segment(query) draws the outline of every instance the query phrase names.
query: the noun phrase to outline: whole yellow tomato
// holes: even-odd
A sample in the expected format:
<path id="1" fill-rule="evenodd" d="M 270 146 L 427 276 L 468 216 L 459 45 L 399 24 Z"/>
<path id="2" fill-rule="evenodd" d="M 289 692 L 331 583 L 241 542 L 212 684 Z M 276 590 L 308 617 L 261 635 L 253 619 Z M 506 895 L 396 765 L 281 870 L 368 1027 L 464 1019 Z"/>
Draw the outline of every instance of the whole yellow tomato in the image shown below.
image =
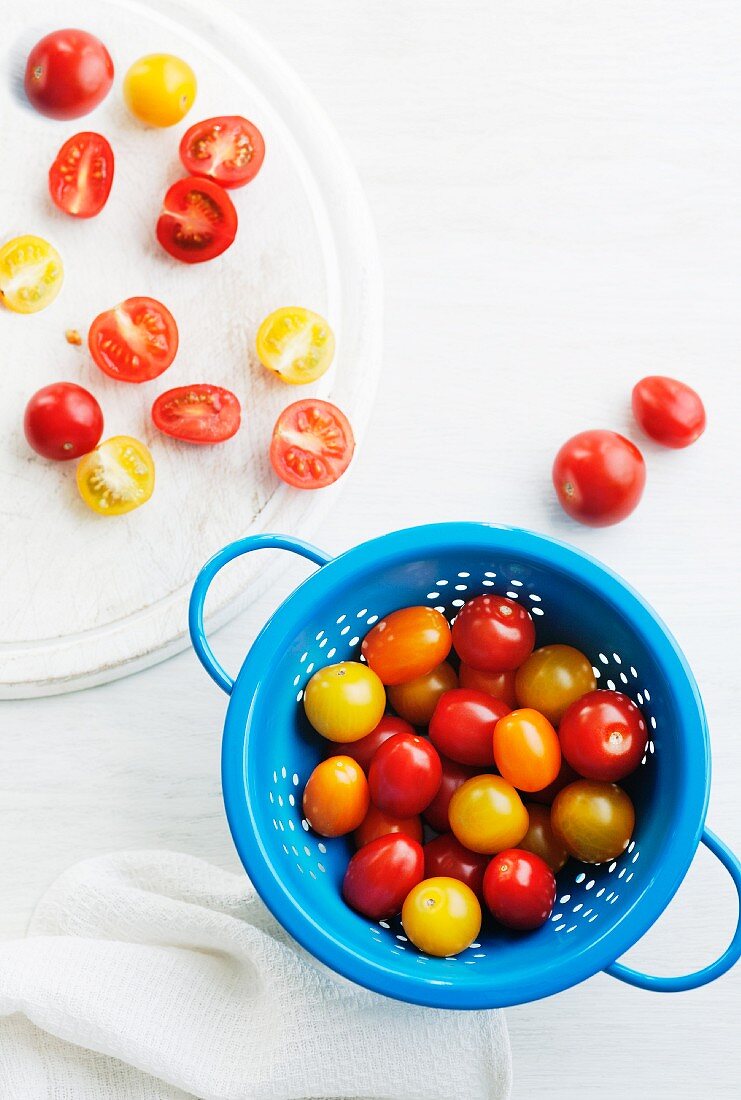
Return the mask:
<path id="1" fill-rule="evenodd" d="M 304 695 L 304 707 L 308 720 L 316 731 L 331 741 L 342 743 L 354 742 L 370 733 L 377 725 L 384 713 L 386 700 L 385 690 L 379 678 L 370 668 L 359 662 L 348 661 L 330 665 L 316 672 L 307 684 Z"/>
<path id="2" fill-rule="evenodd" d="M 124 78 L 123 92 L 126 105 L 135 117 L 146 124 L 157 127 L 169 127 L 181 121 L 189 111 L 196 97 L 197 83 L 193 71 L 185 61 L 173 55 L 165 54 L 152 54 L 142 57 L 131 65 Z"/>
<path id="3" fill-rule="evenodd" d="M 424 880 L 413 888 L 407 896 L 402 909 L 402 922 L 406 935 L 418 949 L 430 955 L 441 957 L 457 954 L 469 947 L 476 939 L 480 931 L 482 917 L 480 904 L 471 888 L 458 879 L 447 877 L 435 877 Z"/>

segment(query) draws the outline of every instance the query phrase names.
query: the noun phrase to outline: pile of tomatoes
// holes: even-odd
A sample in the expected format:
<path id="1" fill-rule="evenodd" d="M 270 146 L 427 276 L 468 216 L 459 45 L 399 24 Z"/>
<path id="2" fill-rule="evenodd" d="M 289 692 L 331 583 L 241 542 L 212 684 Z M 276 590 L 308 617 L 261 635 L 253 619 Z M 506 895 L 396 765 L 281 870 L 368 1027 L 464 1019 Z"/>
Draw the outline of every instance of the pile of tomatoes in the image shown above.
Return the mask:
<path id="1" fill-rule="evenodd" d="M 570 857 L 593 865 L 617 858 L 629 846 L 636 819 L 631 799 L 618 783 L 638 767 L 646 751 L 647 726 L 639 708 L 623 693 L 597 689 L 593 667 L 586 655 L 568 644 L 537 647 L 534 623 L 527 609 L 515 600 L 487 593 L 465 603 L 451 626 L 437 609 L 420 606 L 402 608 L 381 619 L 362 641 L 362 660 L 341 662 L 316 671 L 306 686 L 302 702 L 310 725 L 332 745 L 306 782 L 302 810 L 312 830 L 327 838 L 353 834 L 356 851 L 349 862 L 341 891 L 348 905 L 374 922 L 400 914 L 406 936 L 423 952 L 441 957 L 465 950 L 480 934 L 483 906 L 501 926 L 524 931 L 537 928 L 549 918 L 556 896 L 555 875 Z"/>

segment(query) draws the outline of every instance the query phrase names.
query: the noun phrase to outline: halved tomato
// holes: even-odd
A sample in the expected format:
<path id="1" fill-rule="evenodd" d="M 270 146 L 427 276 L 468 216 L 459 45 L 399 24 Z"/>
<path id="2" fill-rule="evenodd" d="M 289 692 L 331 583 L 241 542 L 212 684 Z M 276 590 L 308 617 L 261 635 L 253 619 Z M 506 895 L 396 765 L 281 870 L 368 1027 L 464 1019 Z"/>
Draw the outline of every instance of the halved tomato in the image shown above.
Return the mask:
<path id="1" fill-rule="evenodd" d="M 152 408 L 152 417 L 156 427 L 169 436 L 194 443 L 203 444 L 217 443 L 231 438 L 240 427 L 241 411 L 239 401 L 230 390 L 207 384 L 196 384 L 172 389 L 160 395 L 155 401 Z"/>
<path id="2" fill-rule="evenodd" d="M 236 235 L 238 220 L 233 203 L 223 188 L 209 179 L 189 177 L 177 181 L 167 190 L 156 228 L 157 239 L 164 249 L 175 258 L 190 264 L 207 261 L 220 255 L 231 245 Z"/>
<path id="3" fill-rule="evenodd" d="M 330 485 L 340 477 L 351 461 L 355 444 L 352 428 L 344 415 L 334 404 L 318 399 L 305 399 L 292 404 L 283 411 L 275 425 L 270 450 L 270 460 L 277 475 L 290 485 L 305 489 L 317 489 Z"/>
<path id="4" fill-rule="evenodd" d="M 81 458 L 76 471 L 76 478 L 80 495 L 89 508 L 101 515 L 121 515 L 136 509 L 149 500 L 154 490 L 155 473 L 153 458 L 147 447 L 135 438 L 127 436 L 115 436 L 99 444 L 97 448 Z"/>
<path id="5" fill-rule="evenodd" d="M 92 132 L 82 132 L 67 140 L 61 148 L 49 171 L 49 188 L 51 197 L 56 206 L 64 212 L 76 217 L 88 218 L 97 215 L 103 208 L 109 196 L 112 185 L 114 172 L 114 156 L 110 145 L 103 135 Z"/>
<path id="6" fill-rule="evenodd" d="M 0 299 L 7 308 L 14 312 L 26 314 L 35 313 L 50 305 L 60 291 L 63 280 L 63 267 L 60 255 L 52 245 L 42 238 L 32 235 L 24 235 L 10 240 L 0 247 Z"/>
<path id="7" fill-rule="evenodd" d="M 182 137 L 179 148 L 180 159 L 189 175 L 212 179 L 223 187 L 231 189 L 243 186 L 257 175 L 262 165 L 265 152 L 264 140 L 258 128 L 242 116 L 220 116 L 201 121 L 190 127 Z"/>
<path id="8" fill-rule="evenodd" d="M 110 377 L 124 381 L 139 383 L 158 377 L 170 366 L 174 359 L 178 348 L 178 330 L 173 316 L 162 303 L 147 297 L 133 297 L 100 314 L 92 323 L 88 337 L 89 350 L 97 366 Z"/>

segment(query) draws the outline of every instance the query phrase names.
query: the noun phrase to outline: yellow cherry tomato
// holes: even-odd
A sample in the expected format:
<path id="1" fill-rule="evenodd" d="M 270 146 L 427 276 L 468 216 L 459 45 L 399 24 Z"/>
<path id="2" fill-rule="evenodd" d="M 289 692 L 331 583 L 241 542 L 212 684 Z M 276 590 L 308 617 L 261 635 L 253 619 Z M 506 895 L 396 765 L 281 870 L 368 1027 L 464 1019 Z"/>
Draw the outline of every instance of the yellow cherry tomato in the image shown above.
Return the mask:
<path id="1" fill-rule="evenodd" d="M 556 726 L 572 702 L 595 689 L 596 681 L 591 663 L 585 655 L 573 647 L 561 643 L 537 648 L 516 671 L 515 691 L 520 706 L 537 710 Z"/>
<path id="2" fill-rule="evenodd" d="M 191 108 L 196 96 L 197 84 L 195 75 L 187 63 L 174 55 L 164 54 L 152 54 L 143 57 L 132 64 L 124 78 L 123 93 L 126 104 L 133 115 L 143 123 L 158 127 L 169 127 L 181 121 Z"/>
<path id="3" fill-rule="evenodd" d="M 10 239 L 0 249 L 0 297 L 6 307 L 15 312 L 27 314 L 40 311 L 53 302 L 60 290 L 63 280 L 63 267 L 60 255 L 52 245 L 42 238 L 30 234 Z"/>
<path id="4" fill-rule="evenodd" d="M 469 947 L 476 939 L 480 931 L 482 918 L 480 903 L 473 891 L 463 882 L 453 878 L 441 876 L 426 879 L 413 888 L 407 896 L 402 909 L 402 924 L 409 939 L 418 949 L 430 955 L 441 957 L 457 954 Z"/>
<path id="5" fill-rule="evenodd" d="M 81 458 L 76 473 L 78 488 L 84 502 L 94 511 L 102 515 L 120 515 L 136 509 L 150 499 L 154 489 L 155 473 L 152 455 L 144 444 L 130 436 L 115 436 L 99 444 L 97 448 Z"/>
<path id="6" fill-rule="evenodd" d="M 551 809 L 551 822 L 555 835 L 575 858 L 587 863 L 600 863 L 615 859 L 628 847 L 635 825 L 635 811 L 630 797 L 617 784 L 582 779 L 572 783 L 557 794 Z"/>
<path id="7" fill-rule="evenodd" d="M 415 726 L 425 726 L 429 724 L 438 701 L 441 695 L 458 686 L 458 678 L 452 666 L 444 661 L 429 672 L 412 680 L 388 688 L 389 701 L 398 715 Z"/>
<path id="8" fill-rule="evenodd" d="M 308 720 L 316 731 L 333 742 L 346 743 L 356 741 L 370 733 L 377 725 L 384 713 L 386 698 L 384 687 L 377 675 L 367 666 L 359 662 L 348 661 L 331 665 L 317 671 L 308 682 L 304 694 L 304 707 Z"/>
<path id="9" fill-rule="evenodd" d="M 328 323 L 320 315 L 302 307 L 285 307 L 274 311 L 263 320 L 257 332 L 256 343 L 257 354 L 261 363 L 285 382 L 296 385 L 312 382 L 323 375 L 332 363 L 335 347 L 334 335 Z"/>
<path id="10" fill-rule="evenodd" d="M 469 779 L 455 790 L 450 800 L 448 813 L 451 830 L 459 841 L 472 851 L 484 854 L 493 854 L 518 845 L 527 832 L 529 821 L 528 814 L 516 789 L 500 776 L 485 774 Z"/>

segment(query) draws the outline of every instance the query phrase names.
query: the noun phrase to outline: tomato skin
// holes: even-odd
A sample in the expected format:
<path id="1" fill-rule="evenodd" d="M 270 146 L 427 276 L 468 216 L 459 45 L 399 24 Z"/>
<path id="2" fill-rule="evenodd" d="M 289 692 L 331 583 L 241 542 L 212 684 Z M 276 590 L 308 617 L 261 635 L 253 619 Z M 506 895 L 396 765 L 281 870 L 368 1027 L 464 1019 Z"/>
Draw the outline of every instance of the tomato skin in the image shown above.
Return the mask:
<path id="1" fill-rule="evenodd" d="M 303 307 L 293 306 L 276 309 L 261 322 L 256 337 L 255 345 L 258 358 L 263 366 L 283 382 L 293 385 L 303 385 L 316 380 L 324 375 L 333 361 L 335 350 L 335 338 L 329 323 L 320 315 Z"/>
<path id="2" fill-rule="evenodd" d="M 179 338 L 176 322 L 169 310 L 160 302 L 148 297 L 132 297 L 98 315 L 93 321 L 88 334 L 88 345 L 92 358 L 101 371 L 110 377 L 124 382 L 139 383 L 151 380 L 159 376 L 172 364 L 178 349 Z"/>
<path id="3" fill-rule="evenodd" d="M 524 931 L 537 929 L 546 922 L 552 911 L 556 895 L 555 877 L 550 867 L 537 855 L 521 849 L 510 849 L 501 852 L 492 859 L 486 871 L 483 886 L 485 903 L 495 919 L 508 928 Z"/>
<path id="4" fill-rule="evenodd" d="M 635 385 L 632 392 L 632 409 L 637 422 L 647 435 L 662 445 L 677 449 L 687 447 L 696 441 L 706 428 L 706 414 L 702 400 L 695 390 L 680 381 L 664 376 L 647 376 Z"/>
<path id="5" fill-rule="evenodd" d="M 451 830 L 459 841 L 470 850 L 484 854 L 494 854 L 507 848 L 516 846 L 526 834 L 528 827 L 528 815 L 519 795 L 512 785 L 498 775 L 479 775 L 467 781 L 454 792 L 449 805 L 449 817 Z"/>
<path id="6" fill-rule="evenodd" d="M 262 134 L 254 124 L 241 116 L 219 116 L 196 123 L 187 130 L 180 141 L 179 152 L 181 161 L 188 175 L 209 178 L 227 189 L 242 187 L 256 176 L 262 165 L 265 153 L 265 144 Z"/>
<path id="7" fill-rule="evenodd" d="M 547 718 L 556 727 L 569 705 L 581 696 L 595 689 L 596 681 L 591 663 L 585 655 L 571 646 L 558 644 L 537 648 L 517 671 L 515 683 L 519 706 L 537 710 Z"/>
<path id="8" fill-rule="evenodd" d="M 535 628 L 529 612 L 515 601 L 509 598 L 486 594 L 475 598 L 464 605 L 454 623 L 452 632 L 454 648 L 463 662 L 480 671 L 489 672 L 502 672 L 516 669 L 532 652 L 535 642 Z"/>
<path id="9" fill-rule="evenodd" d="M 568 859 L 569 853 L 565 846 L 556 834 L 551 823 L 551 813 L 549 807 L 530 801 L 526 806 L 529 818 L 528 830 L 524 837 L 519 843 L 519 847 L 524 850 L 535 854 L 545 861 L 554 873 L 560 871 Z"/>
<path id="10" fill-rule="evenodd" d="M 561 762 L 561 750 L 557 734 L 547 718 L 535 710 L 523 708 L 510 712 L 498 721 L 493 733 L 493 753 L 498 770 L 505 779 L 520 790 L 529 791 L 541 790 L 557 779 Z"/>
<path id="11" fill-rule="evenodd" d="M 389 702 L 401 717 L 416 726 L 425 726 L 429 724 L 438 701 L 443 694 L 457 686 L 458 679 L 452 666 L 446 662 L 442 662 L 428 673 L 402 684 L 388 687 Z"/>
<path id="12" fill-rule="evenodd" d="M 421 951 L 432 956 L 441 957 L 457 954 L 469 947 L 477 939 L 481 926 L 481 907 L 473 891 L 464 883 L 454 878 L 443 876 L 425 879 L 411 890 L 403 904 L 402 913 L 402 925 L 409 940 Z"/>
<path id="13" fill-rule="evenodd" d="M 343 898 L 349 906 L 370 919 L 376 921 L 393 916 L 399 912 L 409 892 L 422 880 L 424 872 L 424 858 L 421 844 L 409 837 L 398 833 L 378 837 L 360 848 L 352 857 L 345 872 L 342 888 Z"/>
<path id="14" fill-rule="evenodd" d="M 514 709 L 518 704 L 515 689 L 516 670 L 507 670 L 499 672 L 487 672 L 476 669 L 462 661 L 459 670 L 459 681 L 460 687 L 484 692 L 505 703 L 509 709 Z"/>
<path id="15" fill-rule="evenodd" d="M 106 204 L 112 187 L 114 172 L 114 158 L 112 149 L 105 137 L 93 132 L 82 132 L 67 140 L 61 148 L 49 171 L 49 189 L 52 200 L 59 209 L 74 217 L 89 218 L 97 215 Z"/>
<path id="16" fill-rule="evenodd" d="M 147 447 L 140 440 L 127 436 L 114 436 L 102 442 L 92 451 L 82 456 L 78 463 L 76 474 L 77 488 L 84 502 L 92 511 L 105 516 L 123 515 L 136 509 L 144 504 L 151 498 L 155 483 L 155 470 L 153 458 Z"/>
<path id="17" fill-rule="evenodd" d="M 312 772 L 305 787 L 303 797 L 303 813 L 311 828 L 322 836 L 335 837 L 347 834 L 360 826 L 367 812 L 369 804 L 368 784 L 364 773 L 357 763 L 348 757 L 340 755 L 321 761 Z"/>
<path id="18" fill-rule="evenodd" d="M 60 382 L 42 388 L 33 395 L 27 404 L 24 417 L 24 431 L 27 441 L 34 451 L 46 458 L 63 461 L 80 457 L 96 447 L 102 435 L 104 423 L 102 411 L 95 397 L 82 387 L 72 383 Z"/>
<path id="19" fill-rule="evenodd" d="M 269 455 L 272 466 L 278 477 L 288 484 L 299 489 L 313 490 L 323 488 L 335 482 L 347 469 L 354 453 L 355 441 L 350 423 L 340 409 L 331 403 L 317 399 L 304 399 L 288 406 L 280 415 L 274 427 Z"/>
<path id="20" fill-rule="evenodd" d="M 416 815 L 408 818 L 402 818 L 387 814 L 371 804 L 368 809 L 365 817 L 354 833 L 354 840 L 356 848 L 360 848 L 381 836 L 392 834 L 403 834 L 421 844 L 423 840 L 423 829 L 420 817 Z"/>
<path id="21" fill-rule="evenodd" d="M 559 450 L 554 461 L 552 474 L 553 482 L 559 502 L 566 513 L 581 523 L 597 527 L 611 525 L 625 519 L 638 505 L 643 493 L 646 477 L 645 462 L 639 449 L 630 441 L 618 433 L 606 430 L 592 430 L 579 433 L 568 440 Z"/>
<path id="22" fill-rule="evenodd" d="M 314 673 L 305 688 L 303 702 L 306 715 L 312 727 L 321 735 L 331 741 L 342 743 L 357 741 L 365 737 L 376 728 L 383 714 L 386 700 L 383 686 L 375 673 L 360 662 L 346 661 L 327 666 Z"/>
<path id="23" fill-rule="evenodd" d="M 370 667 L 376 671 L 384 684 L 393 685 L 403 684 L 428 674 L 445 660 L 450 651 L 452 643 L 450 627 L 444 616 L 433 608 L 422 606 L 401 608 L 385 616 L 371 629 L 362 642 L 361 651 Z"/>
<path id="24" fill-rule="evenodd" d="M 175 181 L 166 193 L 156 227 L 156 236 L 160 244 L 173 258 L 188 264 L 206 262 L 219 256 L 229 248 L 235 239 L 238 225 L 237 211 L 226 191 L 212 180 L 195 177 Z"/>
<path id="25" fill-rule="evenodd" d="M 404 720 L 391 715 L 384 714 L 374 729 L 365 736 L 353 742 L 343 744 L 343 752 L 358 762 L 367 775 L 372 760 L 379 746 L 399 732 L 415 736 L 415 728 Z M 336 751 L 336 745 L 329 743 L 329 752 Z"/>
<path id="26" fill-rule="evenodd" d="M 423 812 L 424 819 L 431 828 L 440 833 L 445 833 L 450 830 L 449 813 L 449 806 L 453 793 L 465 782 L 479 773 L 476 768 L 459 763 L 441 755 L 442 779 L 437 794 Z"/>
<path id="27" fill-rule="evenodd" d="M 588 779 L 616 782 L 626 777 L 639 766 L 646 749 L 648 736 L 646 724 L 640 710 L 630 698 L 622 693 L 608 690 L 595 690 L 581 697 L 568 708 L 559 728 L 559 740 L 565 757 L 578 774 Z"/>
<path id="28" fill-rule="evenodd" d="M 571 767 L 565 759 L 562 752 L 561 766 L 558 775 L 554 781 L 543 789 L 533 792 L 529 792 L 529 797 L 531 801 L 550 806 L 558 793 L 566 786 L 579 778 L 578 774 Z"/>
<path id="29" fill-rule="evenodd" d="M 455 837 L 452 833 L 446 833 L 435 838 L 424 845 L 424 878 L 451 877 L 465 883 L 475 894 L 479 902 L 483 902 L 483 886 L 484 874 L 489 862 L 489 857 L 466 849 Z"/>
<path id="30" fill-rule="evenodd" d="M 494 763 L 493 735 L 497 723 L 508 711 L 506 704 L 482 692 L 458 687 L 447 692 L 439 699 L 429 725 L 429 737 L 440 753 L 458 763 L 491 767 Z"/>
<path id="31" fill-rule="evenodd" d="M 616 784 L 582 779 L 567 786 L 556 796 L 551 811 L 551 823 L 555 833 L 573 857 L 587 863 L 600 863 L 617 858 L 628 847 L 635 825 L 635 815 L 633 805 L 628 795 Z"/>
<path id="32" fill-rule="evenodd" d="M 25 92 L 31 104 L 42 114 L 55 119 L 66 120 L 77 118 L 89 113 L 105 98 L 113 82 L 114 68 L 110 55 L 101 41 L 87 32 L 76 29 L 63 29 L 49 33 L 36 43 L 27 59 L 24 82 Z"/>
<path id="33" fill-rule="evenodd" d="M 372 801 L 376 807 L 387 813 L 406 818 L 419 814 L 428 806 L 438 791 L 442 780 L 442 765 L 436 749 L 426 740 L 418 736 L 401 733 L 389 739 L 378 749 L 370 765 L 368 779 Z"/>
<path id="34" fill-rule="evenodd" d="M 38 312 L 51 304 L 60 291 L 64 276 L 62 261 L 58 252 L 48 241 L 33 235 L 24 235 L 5 242 L 0 249 L 0 299 L 5 307 L 14 312 L 25 314 Z"/>
<path id="35" fill-rule="evenodd" d="M 167 391 L 156 398 L 152 408 L 152 418 L 156 427 L 165 434 L 178 439 L 197 444 L 212 444 L 225 441 L 233 437 L 239 429 L 241 420 L 241 409 L 238 399 L 231 391 L 217 386 L 200 383 L 189 386 L 178 387 Z"/>
<path id="36" fill-rule="evenodd" d="M 157 127 L 169 127 L 179 122 L 189 111 L 195 99 L 197 88 L 196 78 L 190 66 L 183 60 L 174 55 L 164 54 L 151 54 L 141 58 L 132 64 L 125 74 L 123 86 L 124 101 L 132 114 L 143 123 Z"/>

